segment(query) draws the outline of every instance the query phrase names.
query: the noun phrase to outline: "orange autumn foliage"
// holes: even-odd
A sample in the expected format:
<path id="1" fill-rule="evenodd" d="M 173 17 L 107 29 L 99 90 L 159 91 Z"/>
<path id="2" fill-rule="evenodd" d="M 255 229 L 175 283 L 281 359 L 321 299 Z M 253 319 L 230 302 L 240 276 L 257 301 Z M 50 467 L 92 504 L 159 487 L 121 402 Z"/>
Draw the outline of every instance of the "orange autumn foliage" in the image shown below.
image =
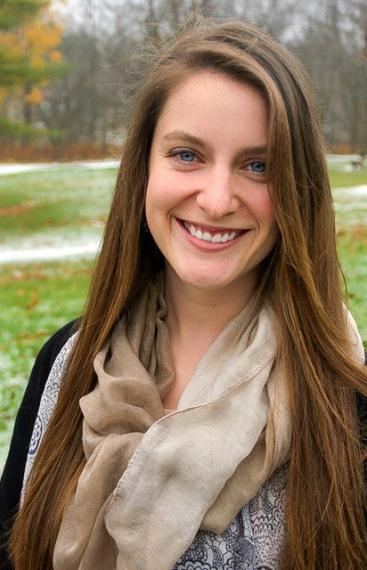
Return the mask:
<path id="1" fill-rule="evenodd" d="M 33 105 L 37 105 L 41 103 L 43 99 L 43 95 L 41 89 L 37 87 L 33 87 L 30 92 L 25 94 L 24 96 L 24 100 L 29 104 Z"/>
<path id="2" fill-rule="evenodd" d="M 43 10 L 37 19 L 29 21 L 15 29 L 0 32 L 0 42 L 3 49 L 5 48 L 8 61 L 16 63 L 26 57 L 29 65 L 29 78 L 28 87 L 24 92 L 22 88 L 16 85 L 6 87 L 2 87 L 0 94 L 0 105 L 9 96 L 21 97 L 26 104 L 37 105 L 41 103 L 43 99 L 42 88 L 48 83 L 47 78 L 47 68 L 60 64 L 63 60 L 61 52 L 57 49 L 62 40 L 62 27 L 54 19 L 51 13 L 47 10 Z M 36 72 L 34 77 L 32 77 L 32 71 L 37 72 L 45 72 L 41 80 Z"/>
<path id="3" fill-rule="evenodd" d="M 55 49 L 60 43 L 62 38 L 62 30 L 58 24 L 45 21 L 35 21 L 37 22 L 32 22 L 23 28 L 21 42 L 30 55 L 31 61 L 33 67 L 42 67 L 53 60 Z"/>

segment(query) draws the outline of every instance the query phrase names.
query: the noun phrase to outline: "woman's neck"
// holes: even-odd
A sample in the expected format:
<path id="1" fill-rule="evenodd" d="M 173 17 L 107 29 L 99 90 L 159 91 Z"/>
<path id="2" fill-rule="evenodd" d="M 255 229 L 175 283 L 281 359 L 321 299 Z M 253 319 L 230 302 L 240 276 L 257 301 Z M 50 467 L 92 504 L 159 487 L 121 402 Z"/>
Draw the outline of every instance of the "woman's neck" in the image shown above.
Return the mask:
<path id="1" fill-rule="evenodd" d="M 170 333 L 171 341 L 175 338 L 176 342 L 196 342 L 208 344 L 221 332 L 228 322 L 234 318 L 248 302 L 252 296 L 256 280 L 248 280 L 245 285 L 243 281 L 231 283 L 227 290 L 201 290 L 181 281 L 171 268 L 167 268 L 165 275 L 165 294 L 168 307 L 167 325 Z"/>

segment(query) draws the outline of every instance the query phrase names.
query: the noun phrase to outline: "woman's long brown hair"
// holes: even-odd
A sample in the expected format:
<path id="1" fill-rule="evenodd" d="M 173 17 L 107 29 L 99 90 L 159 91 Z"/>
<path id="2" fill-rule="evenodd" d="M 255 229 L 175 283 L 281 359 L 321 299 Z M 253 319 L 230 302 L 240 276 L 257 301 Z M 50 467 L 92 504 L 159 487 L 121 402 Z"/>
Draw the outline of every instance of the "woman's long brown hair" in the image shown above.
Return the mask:
<path id="1" fill-rule="evenodd" d="M 202 22 L 181 34 L 161 53 L 141 92 L 132 116 L 117 182 L 116 190 L 78 339 L 67 369 L 55 412 L 34 464 L 24 503 L 16 519 L 11 538 L 11 551 L 16 570 L 51 570 L 52 555 L 64 508 L 73 492 L 84 463 L 81 434 L 82 418 L 78 400 L 93 388 L 96 381 L 92 366 L 93 359 L 108 337 L 123 311 L 162 265 L 162 257 L 149 235 L 143 231 L 145 193 L 148 176 L 148 159 L 155 126 L 170 92 L 190 74 L 209 69 L 256 86 L 266 99 L 269 110 L 269 175 L 275 210 L 281 237 L 264 273 L 263 286 L 275 309 L 279 328 L 279 357 L 286 373 L 293 431 L 286 495 L 286 534 L 281 569 L 286 570 L 363 570 L 367 563 L 362 452 L 359 440 L 355 396 L 357 391 L 367 397 L 366 371 L 352 358 L 341 292 L 341 274 L 337 259 L 333 207 L 316 104 L 306 73 L 297 61 L 278 44 L 258 29 L 247 24 L 232 22 L 211 25 Z"/>

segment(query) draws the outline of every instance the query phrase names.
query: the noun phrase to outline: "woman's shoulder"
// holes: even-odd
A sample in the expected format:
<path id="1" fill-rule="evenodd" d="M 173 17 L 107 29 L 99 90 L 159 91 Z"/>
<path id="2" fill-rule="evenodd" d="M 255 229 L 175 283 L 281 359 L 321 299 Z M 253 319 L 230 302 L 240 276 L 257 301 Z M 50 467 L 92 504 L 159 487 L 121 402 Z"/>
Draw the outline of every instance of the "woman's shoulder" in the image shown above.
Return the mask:
<path id="1" fill-rule="evenodd" d="M 15 425 L 14 432 L 23 427 L 30 422 L 30 414 L 35 419 L 44 387 L 52 367 L 56 358 L 69 338 L 77 331 L 80 319 L 76 319 L 68 323 L 51 335 L 41 348 L 35 360 L 25 392 L 19 410 Z"/>
<path id="2" fill-rule="evenodd" d="M 46 382 L 56 359 L 68 341 L 78 329 L 80 319 L 76 319 L 68 323 L 51 335 L 41 348 L 35 360 L 27 387 L 19 411 L 20 413 L 24 408 L 27 410 L 33 409 L 34 413 L 34 420 L 37 413 Z M 17 424 L 18 418 L 17 418 L 15 426 Z"/>
<path id="3" fill-rule="evenodd" d="M 49 337 L 40 350 L 34 364 L 33 371 L 35 367 L 42 370 L 44 366 L 48 373 L 52 367 L 52 365 L 58 354 L 69 338 L 77 331 L 80 319 L 76 319 L 69 322 Z"/>
<path id="4" fill-rule="evenodd" d="M 53 365 L 58 355 L 68 340 L 78 328 L 79 318 L 68 323 L 51 335 L 41 348 L 35 360 L 25 392 L 17 416 L 14 429 L 14 435 L 19 435 L 27 431 L 27 426 L 31 430 L 33 426 L 39 407 L 40 402 L 45 385 Z M 31 433 L 25 433 L 26 439 L 27 449 Z M 19 437 L 16 437 L 17 441 L 19 441 Z"/>
<path id="5" fill-rule="evenodd" d="M 45 385 L 53 365 L 58 355 L 68 340 L 77 330 L 80 319 L 75 319 L 53 333 L 43 345 L 36 356 L 30 376 L 18 414 L 24 410 L 25 412 L 35 410 L 36 414 Z M 18 417 L 15 426 L 17 428 Z"/>

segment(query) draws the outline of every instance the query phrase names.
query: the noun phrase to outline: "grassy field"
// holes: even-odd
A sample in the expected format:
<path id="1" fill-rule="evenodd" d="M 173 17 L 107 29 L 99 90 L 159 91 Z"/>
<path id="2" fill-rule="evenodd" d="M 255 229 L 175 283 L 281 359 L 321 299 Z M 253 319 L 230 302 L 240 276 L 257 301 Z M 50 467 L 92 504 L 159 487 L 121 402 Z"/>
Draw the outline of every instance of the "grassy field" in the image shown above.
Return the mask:
<path id="1" fill-rule="evenodd" d="M 80 260 L 67 262 L 63 261 L 50 263 L 26 265 L 0 265 L 0 325 L 1 329 L 0 340 L 0 472 L 1 470 L 1 460 L 8 442 L 15 414 L 24 390 L 26 380 L 32 367 L 35 356 L 43 342 L 53 332 L 80 314 L 88 288 L 91 271 L 91 262 Z"/>
<path id="2" fill-rule="evenodd" d="M 361 185 L 365 185 L 367 182 L 367 169 L 365 168 L 351 172 L 347 170 L 343 170 L 343 163 L 338 164 L 331 164 L 329 167 L 329 173 L 331 186 L 335 189 Z"/>
<path id="3" fill-rule="evenodd" d="M 80 167 L 64 165 L 55 170 L 0 176 L 0 245 L 4 247 L 13 247 L 15 239 L 19 248 L 54 246 L 66 243 L 79 243 L 101 235 L 108 211 L 116 174 L 115 170 L 89 170 Z"/>
<path id="4" fill-rule="evenodd" d="M 0 470 L 4 458 L 17 408 L 36 354 L 47 337 L 58 328 L 81 313 L 88 288 L 93 262 L 83 259 L 53 262 L 0 265 Z M 52 171 L 38 172 L 0 176 L 0 249 L 49 246 L 72 242 L 78 243 L 101 234 L 108 210 L 116 174 L 114 170 L 87 170 L 66 165 Z M 335 205 L 337 220 L 339 254 L 348 285 L 350 307 L 356 319 L 363 338 L 367 340 L 367 198 L 348 188 L 367 184 L 367 169 L 356 172 L 344 172 L 338 163 L 329 170 L 333 188 L 344 188 L 335 192 Z"/>

